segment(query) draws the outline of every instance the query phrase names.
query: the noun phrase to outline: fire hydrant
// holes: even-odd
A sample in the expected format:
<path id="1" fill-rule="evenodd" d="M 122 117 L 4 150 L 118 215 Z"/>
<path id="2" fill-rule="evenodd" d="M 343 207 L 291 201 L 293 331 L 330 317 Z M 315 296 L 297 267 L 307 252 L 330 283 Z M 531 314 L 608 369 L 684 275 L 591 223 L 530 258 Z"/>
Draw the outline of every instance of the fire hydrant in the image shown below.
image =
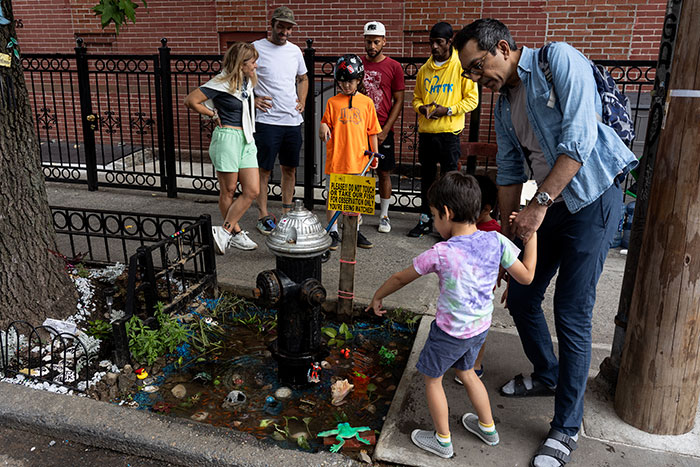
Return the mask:
<path id="1" fill-rule="evenodd" d="M 281 382 L 288 385 L 301 386 L 308 384 L 308 370 L 313 363 L 320 361 L 329 354 L 327 350 L 322 344 L 321 333 L 321 308 L 327 294 L 321 282 L 321 258 L 331 245 L 331 239 L 315 215 L 303 207 L 302 200 L 296 200 L 294 208 L 282 217 L 277 226 L 266 240 L 266 244 L 276 257 L 276 269 L 261 272 L 256 279 L 256 294 L 270 306 L 277 308 L 277 339 L 271 343 L 270 350 L 278 364 L 278 375 Z"/>

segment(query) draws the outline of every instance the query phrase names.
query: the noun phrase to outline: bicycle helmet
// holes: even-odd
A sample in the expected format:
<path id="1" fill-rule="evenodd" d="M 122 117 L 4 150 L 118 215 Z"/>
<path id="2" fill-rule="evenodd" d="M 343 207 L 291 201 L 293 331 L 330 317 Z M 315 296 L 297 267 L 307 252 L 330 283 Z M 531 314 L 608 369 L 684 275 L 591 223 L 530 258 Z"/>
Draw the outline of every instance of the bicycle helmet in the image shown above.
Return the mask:
<path id="1" fill-rule="evenodd" d="M 336 81 L 349 81 L 353 79 L 358 79 L 362 82 L 364 75 L 364 67 L 360 57 L 354 54 L 345 54 L 337 60 L 334 71 L 334 77 Z"/>

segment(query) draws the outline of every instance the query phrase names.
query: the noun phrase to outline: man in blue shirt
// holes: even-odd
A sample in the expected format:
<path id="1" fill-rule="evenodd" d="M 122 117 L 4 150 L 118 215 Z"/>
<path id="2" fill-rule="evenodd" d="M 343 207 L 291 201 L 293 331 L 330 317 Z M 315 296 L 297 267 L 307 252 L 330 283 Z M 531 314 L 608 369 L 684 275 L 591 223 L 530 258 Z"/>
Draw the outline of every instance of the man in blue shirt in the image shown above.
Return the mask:
<path id="1" fill-rule="evenodd" d="M 548 52 L 548 61 L 552 74 L 551 85 L 539 65 L 537 50 L 517 46 L 506 26 L 494 19 L 480 19 L 467 26 L 457 34 L 454 42 L 465 76 L 501 95 L 494 111 L 498 150 L 497 154 L 499 202 L 504 234 L 525 243 L 534 232 L 538 233 L 538 261 L 534 281 L 527 287 L 510 280 L 507 305 L 517 327 L 524 350 L 535 369 L 530 376 L 518 375 L 501 388 L 502 395 L 510 397 L 555 395 L 555 412 L 548 435 L 533 457 L 531 465 L 542 467 L 558 467 L 568 462 L 576 444 L 583 413 L 583 401 L 591 355 L 591 322 L 597 282 L 619 219 L 622 196 L 620 183 L 638 161 L 613 130 L 600 122 L 601 102 L 589 62 L 579 51 L 564 43 L 553 43 Z M 554 299 L 554 315 L 560 355 L 557 360 L 541 305 L 546 288 L 558 270 Z M 510 212 L 518 211 L 522 184 L 530 178 L 537 180 L 538 189 L 533 199 L 509 225 Z"/>

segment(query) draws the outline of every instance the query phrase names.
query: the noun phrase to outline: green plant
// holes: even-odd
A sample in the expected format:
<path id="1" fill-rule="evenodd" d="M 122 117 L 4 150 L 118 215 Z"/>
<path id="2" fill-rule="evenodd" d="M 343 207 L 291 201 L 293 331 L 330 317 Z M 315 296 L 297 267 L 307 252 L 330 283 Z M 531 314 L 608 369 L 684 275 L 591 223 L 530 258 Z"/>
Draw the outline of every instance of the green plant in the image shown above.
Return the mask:
<path id="1" fill-rule="evenodd" d="M 321 328 L 322 333 L 329 337 L 328 343 L 329 347 L 334 345 L 339 348 L 344 347 L 348 341 L 352 340 L 353 335 L 346 323 L 342 323 L 337 330 L 331 327 L 325 327 Z"/>
<path id="2" fill-rule="evenodd" d="M 77 275 L 82 278 L 89 278 L 90 274 L 89 270 L 81 263 L 79 263 L 75 265 L 76 272 L 77 270 Z"/>
<path id="3" fill-rule="evenodd" d="M 394 363 L 396 356 L 398 352 L 397 350 L 388 350 L 386 347 L 382 346 L 379 351 L 378 354 L 380 358 L 380 364 L 384 366 L 390 366 Z"/>
<path id="4" fill-rule="evenodd" d="M 409 330 L 413 331 L 417 322 L 419 321 L 422 315 L 414 313 L 410 310 L 406 310 L 400 307 L 394 309 L 387 312 L 386 317 L 388 319 L 387 323 L 390 327 L 394 322 L 406 325 L 409 329 Z"/>
<path id="5" fill-rule="evenodd" d="M 97 319 L 88 323 L 88 328 L 86 332 L 89 335 L 95 338 L 102 340 L 106 340 L 110 338 L 112 334 L 112 328 L 111 324 L 101 319 Z"/>
<path id="6" fill-rule="evenodd" d="M 167 352 L 173 352 L 177 346 L 187 341 L 190 330 L 188 326 L 165 314 L 162 303 L 158 302 L 156 307 L 155 316 L 160 326 L 158 329 L 152 329 L 144 324 L 142 320 L 134 315 L 127 323 L 127 335 L 129 338 L 129 345 L 132 355 L 137 361 L 146 363 L 151 366 L 156 360 L 156 359 Z"/>
<path id="7" fill-rule="evenodd" d="M 92 8 L 96 16 L 101 16 L 101 24 L 103 29 L 107 27 L 111 22 L 115 24 L 117 35 L 121 26 L 125 23 L 128 18 L 134 24 L 136 19 L 135 12 L 138 5 L 130 0 L 99 0 L 99 3 Z M 141 0 L 145 8 L 147 8 L 147 4 L 145 0 Z"/>

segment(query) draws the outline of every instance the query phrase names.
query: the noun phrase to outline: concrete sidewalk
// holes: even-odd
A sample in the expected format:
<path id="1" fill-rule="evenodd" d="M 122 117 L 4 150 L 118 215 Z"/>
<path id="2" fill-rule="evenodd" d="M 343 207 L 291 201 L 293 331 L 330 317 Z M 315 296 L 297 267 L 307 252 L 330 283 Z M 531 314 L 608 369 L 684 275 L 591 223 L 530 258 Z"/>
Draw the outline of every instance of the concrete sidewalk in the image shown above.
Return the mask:
<path id="1" fill-rule="evenodd" d="M 452 408 L 451 421 L 457 456 L 445 461 L 421 452 L 411 444 L 409 434 L 414 427 L 430 427 L 422 380 L 413 365 L 425 339 L 430 316 L 423 319 L 406 371 L 397 391 L 376 451 L 377 458 L 390 462 L 413 465 L 525 465 L 547 431 L 553 408 L 552 398 L 506 399 L 498 395 L 498 386 L 516 374 L 531 371 L 507 311 L 499 306 L 494 313 L 493 326 L 487 342 L 484 381 L 489 392 L 502 441 L 498 447 L 490 448 L 462 429 L 458 416 L 471 409 L 463 389 L 446 376 L 444 384 Z M 317 465 L 344 464 L 348 459 L 291 452 L 287 457 L 278 449 L 264 448 L 244 451 L 251 442 L 237 433 L 202 425 L 174 431 L 193 441 L 185 454 L 174 446 L 178 441 L 167 434 L 175 426 L 152 414 L 138 413 L 85 399 L 36 393 L 30 389 L 0 385 L 0 421 L 28 429 L 73 433 L 80 440 L 131 453 L 136 444 L 140 455 L 148 453 L 160 459 L 178 463 L 248 465 Z M 700 455 L 697 431 L 682 437 L 658 437 L 641 433 L 616 418 L 609 400 L 595 391 L 589 391 L 580 446 L 574 457 L 573 465 L 653 465 L 700 466 Z M 374 291 L 390 274 L 408 266 L 412 258 L 438 241 L 437 237 L 409 238 L 404 234 L 416 223 L 417 214 L 391 213 L 393 231 L 389 234 L 377 234 L 377 217 L 366 217 L 361 231 L 376 245 L 372 250 L 358 250 L 355 285 L 356 305 L 367 304 Z M 164 193 L 106 188 L 91 193 L 82 185 L 48 183 L 49 204 L 80 208 L 114 209 L 147 213 L 172 213 L 195 216 L 205 213 L 211 214 L 215 224 L 221 221 L 214 196 L 179 195 L 178 199 L 168 199 Z M 255 230 L 257 211 L 252 207 L 240 223 L 261 248 L 248 252 L 234 250 L 216 258 L 220 287 L 249 295 L 259 272 L 274 267 L 274 258 L 264 246 L 264 237 Z M 595 375 L 600 362 L 609 352 L 625 259 L 617 250 L 611 250 L 599 285 L 593 325 L 594 356 L 590 371 Z M 438 291 L 437 277 L 422 278 L 385 300 L 387 307 L 400 307 L 429 315 L 433 313 Z M 338 251 L 323 269 L 323 282 L 331 301 L 336 298 L 338 278 Z M 122 411 L 127 413 L 129 429 L 111 427 L 112 421 L 122 417 Z M 551 292 L 544 304 L 552 331 Z M 279 203 L 271 203 L 273 214 L 280 215 Z M 89 417 L 74 417 L 75 411 L 88 411 Z M 213 446 L 220 447 L 215 458 L 209 455 Z M 316 207 L 316 214 L 324 219 L 322 207 Z M 235 457 L 240 444 L 242 457 Z"/>

